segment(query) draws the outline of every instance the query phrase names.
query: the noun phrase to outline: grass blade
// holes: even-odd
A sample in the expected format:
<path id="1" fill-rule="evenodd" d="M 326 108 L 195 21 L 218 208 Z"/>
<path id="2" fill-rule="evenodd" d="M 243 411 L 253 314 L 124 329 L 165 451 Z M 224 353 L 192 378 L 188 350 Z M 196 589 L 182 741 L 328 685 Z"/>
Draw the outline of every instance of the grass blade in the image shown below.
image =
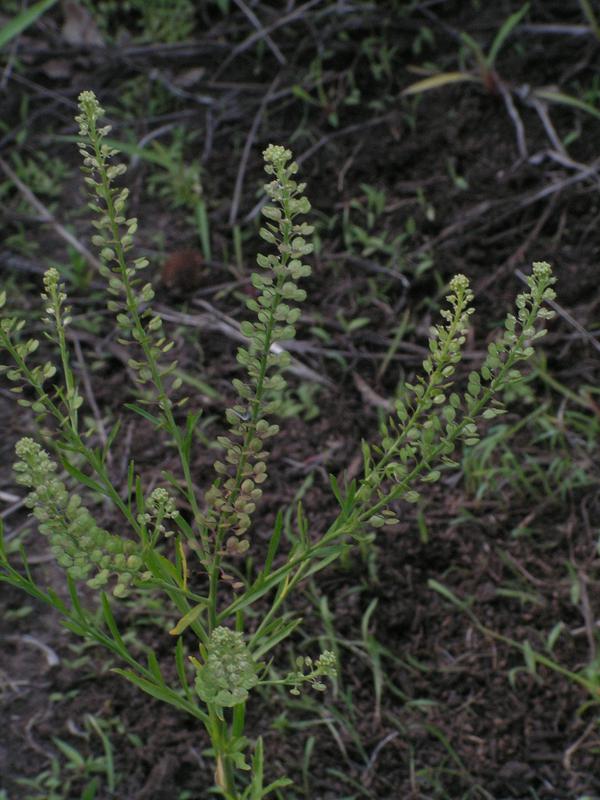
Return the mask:
<path id="1" fill-rule="evenodd" d="M 489 52 L 486 58 L 488 68 L 492 69 L 499 52 L 507 38 L 529 10 L 529 3 L 525 3 L 521 9 L 508 17 L 500 28 L 495 37 Z"/>
<path id="2" fill-rule="evenodd" d="M 1 48 L 31 25 L 47 10 L 56 4 L 57 0 L 40 0 L 29 8 L 25 9 L 5 25 L 0 31 L 0 48 Z"/>
<path id="3" fill-rule="evenodd" d="M 429 77 L 425 79 L 412 84 L 402 91 L 402 95 L 411 95 L 420 93 L 445 86 L 449 84 L 467 82 L 479 82 L 477 77 L 469 73 L 455 71 L 457 72 L 440 73 Z"/>

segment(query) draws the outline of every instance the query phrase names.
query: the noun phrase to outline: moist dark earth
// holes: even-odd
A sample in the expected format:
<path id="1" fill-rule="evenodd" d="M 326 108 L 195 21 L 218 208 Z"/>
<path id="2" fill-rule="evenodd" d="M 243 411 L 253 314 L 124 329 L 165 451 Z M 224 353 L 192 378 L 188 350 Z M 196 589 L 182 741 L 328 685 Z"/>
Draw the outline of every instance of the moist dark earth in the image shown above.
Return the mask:
<path id="1" fill-rule="evenodd" d="M 135 255 L 147 255 L 181 370 L 199 381 L 184 388 L 203 415 L 192 467 L 200 493 L 211 483 L 214 438 L 225 428 L 224 409 L 233 401 L 237 342 L 214 320 L 243 319 L 256 252 L 265 248 L 258 235 L 263 149 L 272 141 L 292 148 L 312 204 L 317 244 L 293 353 L 317 378 L 291 375 L 252 546 L 259 560 L 278 510 L 288 512 L 287 538 L 293 538 L 295 505 L 301 498 L 315 536 L 337 513 L 328 475 L 347 481 L 361 473 L 361 439 L 374 440 L 393 403 L 418 370 L 449 279 L 460 271 L 471 279 L 477 310 L 458 377 L 460 386 L 481 359 L 535 260 L 550 261 L 556 273 L 558 312 L 500 423 L 487 423 L 482 446 L 456 454 L 461 466 L 425 492 L 420 504 L 400 507 L 399 523 L 302 587 L 288 605 L 305 622 L 276 658 L 283 670 L 295 655 L 336 647 L 341 675 L 325 694 L 257 691 L 249 706 L 249 736 L 264 736 L 268 781 L 286 773 L 295 782 L 284 798 L 458 798 L 571 800 L 600 797 L 599 486 L 600 39 L 588 14 L 600 14 L 596 3 L 533 1 L 486 70 L 478 66 L 462 32 L 489 52 L 495 37 L 521 4 L 513 2 L 209 2 L 205 0 L 164 13 L 163 3 L 61 3 L 50 9 L 0 50 L 1 274 L 9 306 L 28 320 L 28 330 L 39 337 L 41 273 L 53 264 L 63 272 L 73 308 L 71 336 L 91 418 L 123 422 L 110 465 L 115 485 L 124 486 L 131 458 L 149 486 L 177 464 L 171 447 L 123 406 L 133 398 L 125 360 L 94 269 L 60 233 L 64 230 L 90 249 L 91 225 L 73 137 L 77 94 L 94 90 L 119 142 L 165 149 L 179 166 L 169 171 L 128 151 L 129 214 L 140 218 Z M 0 583 L 0 798 L 209 798 L 212 776 L 207 740 L 194 722 L 141 693 L 110 671 L 118 663 L 65 630 L 52 610 Z M 27 514 L 11 469 L 15 440 L 36 430 L 4 382 L 1 387 L 0 491 L 7 547 L 15 564 L 22 543 L 37 581 L 65 596 L 64 578 Z M 167 674 L 174 674 L 168 630 L 176 621 L 159 599 L 115 604 L 119 627 L 131 630 L 132 646 L 153 645 Z M 189 167 L 199 171 L 212 249 L 200 265 L 201 242 L 186 188 Z M 402 90 L 431 73 L 469 71 L 475 79 L 409 95 Z M 164 263 L 178 251 L 194 251 L 198 274 L 165 279 Z M 527 664 L 524 642 L 558 667 Z M 6 1 L 0 11 L 4 25 L 28 4 Z M 110 741 L 114 780 L 109 780 L 105 748 L 89 716 Z M 97 503 L 98 524 L 111 528 L 111 509 Z M 78 751 L 81 761 L 68 758 L 57 739 Z M 599 689 L 583 689 L 573 673 Z M 83 589 L 91 608 L 98 598 Z"/>

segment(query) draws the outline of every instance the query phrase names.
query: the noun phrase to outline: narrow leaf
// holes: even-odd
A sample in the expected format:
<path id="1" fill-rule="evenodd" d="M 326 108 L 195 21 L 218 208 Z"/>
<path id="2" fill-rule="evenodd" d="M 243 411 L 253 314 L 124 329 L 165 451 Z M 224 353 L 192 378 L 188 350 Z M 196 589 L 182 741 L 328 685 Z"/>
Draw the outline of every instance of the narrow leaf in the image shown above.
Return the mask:
<path id="1" fill-rule="evenodd" d="M 499 52 L 507 38 L 529 10 L 529 3 L 525 3 L 522 8 L 508 17 L 502 25 L 495 37 L 489 52 L 486 58 L 486 63 L 489 68 L 493 68 Z"/>
<path id="2" fill-rule="evenodd" d="M 15 16 L 0 29 L 0 48 L 17 36 L 36 21 L 38 17 L 55 4 L 58 0 L 39 0 L 39 2 L 35 3 L 29 8 L 27 8 Z"/>
<path id="3" fill-rule="evenodd" d="M 460 72 L 450 72 L 446 73 L 439 73 L 430 77 L 412 84 L 402 91 L 401 95 L 412 95 L 439 88 L 450 84 L 466 82 L 479 82 L 478 78 L 470 73 Z"/>
<path id="4" fill-rule="evenodd" d="M 205 606 L 204 604 L 198 604 L 188 611 L 177 623 L 173 628 L 169 630 L 169 633 L 174 636 L 178 636 L 192 624 L 200 615 Z"/>
<path id="5" fill-rule="evenodd" d="M 276 518 L 273 533 L 270 539 L 266 558 L 263 570 L 263 575 L 268 575 L 270 574 L 274 558 L 277 552 L 279 545 L 283 528 L 283 515 L 281 511 L 279 511 Z"/>

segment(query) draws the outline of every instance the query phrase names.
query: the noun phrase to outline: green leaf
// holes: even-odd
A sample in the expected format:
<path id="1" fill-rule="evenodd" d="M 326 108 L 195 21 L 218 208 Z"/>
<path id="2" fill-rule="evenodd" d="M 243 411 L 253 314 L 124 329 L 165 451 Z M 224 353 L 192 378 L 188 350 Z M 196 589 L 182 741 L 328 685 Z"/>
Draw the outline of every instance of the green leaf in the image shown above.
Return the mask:
<path id="1" fill-rule="evenodd" d="M 87 619 L 87 615 L 81 605 L 77 591 L 75 582 L 71 576 L 67 574 L 67 583 L 72 605 L 72 606 L 80 620 L 83 621 Z"/>
<path id="2" fill-rule="evenodd" d="M 114 424 L 107 437 L 106 441 L 102 450 L 102 463 L 105 463 L 112 444 L 116 437 L 120 429 L 121 425 L 121 421 L 119 418 L 115 424 Z"/>
<path id="3" fill-rule="evenodd" d="M 525 640 L 522 645 L 522 650 L 527 669 L 530 674 L 535 675 L 537 670 L 536 669 L 536 655 L 531 646 L 529 640 Z"/>
<path id="4" fill-rule="evenodd" d="M 268 575 L 270 574 L 274 558 L 277 552 L 279 545 L 283 528 L 283 513 L 278 510 L 273 532 L 271 536 L 262 575 Z"/>
<path id="5" fill-rule="evenodd" d="M 146 148 L 130 142 L 122 141 L 111 138 L 104 138 L 102 143 L 109 147 L 127 155 L 137 157 L 149 163 L 155 164 L 162 167 L 168 171 L 172 169 L 173 162 L 166 153 L 164 154 L 153 148 Z M 69 143 L 78 143 L 82 140 L 80 136 L 72 135 L 57 135 L 48 138 L 54 141 Z"/>
<path id="6" fill-rule="evenodd" d="M 103 487 L 72 464 L 64 458 L 61 458 L 61 462 L 68 473 L 79 482 L 96 492 L 103 494 L 105 493 Z"/>
<path id="7" fill-rule="evenodd" d="M 40 0 L 36 3 L 22 11 L 14 17 L 0 29 L 0 49 L 10 41 L 35 22 L 44 12 L 52 7 L 58 0 Z"/>
<path id="8" fill-rule="evenodd" d="M 154 651 L 150 650 L 147 655 L 148 667 L 153 676 L 157 682 L 158 685 L 164 686 L 165 684 L 160 667 L 158 660 Z"/>
<path id="9" fill-rule="evenodd" d="M 537 89 L 532 93 L 537 97 L 555 103 L 572 107 L 582 110 L 600 120 L 600 109 L 599 109 L 584 101 L 565 93 L 548 89 Z"/>
<path id="10" fill-rule="evenodd" d="M 439 593 L 446 599 L 461 610 L 466 610 L 468 607 L 467 603 L 461 600 L 446 587 L 434 579 L 428 579 L 428 587 Z"/>
<path id="11" fill-rule="evenodd" d="M 260 635 L 258 640 L 259 646 L 253 649 L 253 655 L 255 659 L 261 658 L 270 650 L 282 641 L 290 636 L 293 631 L 302 623 L 302 619 L 298 618 L 284 622 L 281 620 L 277 620 L 276 632 L 271 635 L 265 635 L 264 630 Z M 253 641 L 251 640 L 251 646 Z"/>
<path id="12" fill-rule="evenodd" d="M 162 426 L 162 420 L 157 417 L 138 405 L 133 403 L 126 403 L 125 408 L 133 411 L 140 416 L 151 422 L 156 428 Z"/>
<path id="13" fill-rule="evenodd" d="M 80 769 L 85 766 L 84 760 L 80 753 L 73 747 L 57 737 L 53 737 L 53 741 L 60 751 L 64 754 L 74 767 Z"/>
<path id="14" fill-rule="evenodd" d="M 264 753 L 263 742 L 262 737 L 259 737 L 256 743 L 255 750 L 252 759 L 252 783 L 251 800 L 261 800 L 264 796 L 263 791 Z"/>
<path id="15" fill-rule="evenodd" d="M 507 38 L 529 10 L 529 3 L 525 3 L 522 8 L 508 17 L 502 25 L 495 37 L 486 59 L 487 66 L 491 69 L 494 65 L 499 52 Z"/>
<path id="16" fill-rule="evenodd" d="M 138 675 L 131 670 L 118 668 L 114 668 L 110 671 L 120 675 L 154 698 L 187 712 L 200 719 L 207 725 L 209 721 L 209 717 L 197 707 L 178 695 L 167 687 L 158 686 L 151 681 Z"/>
<path id="17" fill-rule="evenodd" d="M 487 61 L 482 49 L 478 42 L 466 32 L 461 32 L 460 37 L 464 44 L 468 46 L 472 52 L 476 60 L 482 76 L 483 77 L 487 70 Z"/>
<path id="18" fill-rule="evenodd" d="M 183 440 L 182 453 L 187 463 L 190 459 L 191 446 L 193 439 L 193 434 L 197 424 L 203 412 L 201 408 L 199 411 L 187 413 L 186 422 L 186 428 Z"/>
<path id="19" fill-rule="evenodd" d="M 97 791 L 99 786 L 99 779 L 95 776 L 85 787 L 83 791 L 81 796 L 81 800 L 95 800 Z M 114 791 L 114 787 L 113 789 L 109 789 L 109 791 Z"/>
<path id="20" fill-rule="evenodd" d="M 101 597 L 102 608 L 104 620 L 116 644 L 122 649 L 126 651 L 126 648 L 118 630 L 106 593 L 102 592 Z"/>
<path id="21" fill-rule="evenodd" d="M 206 606 L 206 604 L 202 603 L 195 606 L 186 613 L 177 623 L 173 628 L 169 630 L 170 635 L 178 636 L 192 624 L 196 621 Z"/>
<path id="22" fill-rule="evenodd" d="M 447 73 L 439 73 L 417 82 L 410 85 L 402 91 L 401 95 L 410 95 L 417 94 L 439 88 L 451 84 L 466 82 L 479 82 L 479 79 L 470 73 L 460 72 L 449 72 Z"/>
<path id="23" fill-rule="evenodd" d="M 185 660 L 183 638 L 179 637 L 177 641 L 175 652 L 176 667 L 181 686 L 190 700 L 191 692 L 185 666 Z"/>
<path id="24" fill-rule="evenodd" d="M 340 506 L 343 508 L 344 503 L 343 496 L 338 483 L 337 478 L 333 474 L 329 474 L 329 478 L 331 487 L 334 495 Z M 364 445 L 363 447 L 363 453 L 364 451 Z"/>

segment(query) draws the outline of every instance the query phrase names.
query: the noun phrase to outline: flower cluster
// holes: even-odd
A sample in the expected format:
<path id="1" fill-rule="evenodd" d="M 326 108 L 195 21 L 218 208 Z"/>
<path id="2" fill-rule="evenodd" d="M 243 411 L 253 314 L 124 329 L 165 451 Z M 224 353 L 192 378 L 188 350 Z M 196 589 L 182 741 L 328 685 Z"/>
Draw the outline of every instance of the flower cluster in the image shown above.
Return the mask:
<path id="1" fill-rule="evenodd" d="M 319 691 L 325 691 L 327 687 L 319 678 L 324 677 L 335 678 L 337 675 L 337 661 L 334 653 L 330 651 L 324 651 L 315 662 L 311 657 L 305 657 L 299 656 L 296 660 L 296 670 L 288 674 L 284 682 L 293 685 L 289 692 L 293 695 L 301 695 L 300 686 L 304 683 L 309 683 L 312 689 Z"/>
<path id="2" fill-rule="evenodd" d="M 249 542 L 241 538 L 249 528 L 252 514 L 262 493 L 260 486 L 267 478 L 265 441 L 276 434 L 279 428 L 264 418 L 277 407 L 272 395 L 285 387 L 285 382 L 279 371 L 289 364 L 289 354 L 285 351 L 274 352 L 273 346 L 276 342 L 293 338 L 300 310 L 289 303 L 304 301 L 307 292 L 297 287 L 298 279 L 310 275 L 310 267 L 302 262 L 302 258 L 313 250 L 304 237 L 312 233 L 313 228 L 305 223 L 295 223 L 296 216 L 309 212 L 310 205 L 303 193 L 306 185 L 293 180 L 299 166 L 291 160 L 291 152 L 280 146 L 271 145 L 264 151 L 265 171 L 276 178 L 264 187 L 274 205 L 267 205 L 262 212 L 268 220 L 260 232 L 263 239 L 276 247 L 276 254 L 258 256 L 257 262 L 264 272 L 252 274 L 252 283 L 258 294 L 247 301 L 247 306 L 256 316 L 256 322 L 245 321 L 240 328 L 249 341 L 248 346 L 239 348 L 237 360 L 246 369 L 247 379 L 232 382 L 241 400 L 226 412 L 230 433 L 217 439 L 225 451 L 224 459 L 215 462 L 214 467 L 220 478 L 206 494 L 207 510 L 205 517 L 206 528 L 214 533 L 218 545 L 224 544 L 227 555 L 241 554 L 249 548 Z"/>
<path id="3" fill-rule="evenodd" d="M 73 430 L 77 431 L 77 412 L 84 401 L 78 390 L 70 366 L 65 330 L 71 321 L 69 306 L 65 306 L 67 296 L 60 284 L 60 274 L 55 268 L 50 268 L 45 272 L 43 280 L 44 291 L 41 295 L 42 300 L 46 303 L 46 316 L 43 321 L 48 327 L 50 332 L 46 331 L 46 337 L 55 343 L 61 356 L 63 371 L 64 389 L 61 394 Z"/>
<path id="4" fill-rule="evenodd" d="M 450 456 L 460 440 L 468 447 L 479 442 L 478 419 L 491 419 L 506 412 L 498 395 L 522 376 L 516 365 L 534 354 L 530 343 L 545 334 L 545 328 L 536 329 L 537 322 L 552 318 L 554 312 L 542 307 L 542 303 L 554 299 L 555 293 L 551 287 L 555 282 L 550 266 L 544 262 L 536 262 L 528 282 L 529 289 L 516 298 L 517 315 L 507 314 L 504 333 L 488 346 L 488 354 L 480 370 L 469 373 L 467 389 L 463 398 L 451 390 L 455 366 L 460 360 L 469 317 L 474 311 L 469 305 L 473 297 L 466 277 L 458 274 L 450 283 L 451 294 L 447 298 L 450 308 L 441 311 L 445 324 L 432 328 L 429 343 L 430 356 L 423 362 L 424 376 L 418 376 L 416 385 L 406 385 L 412 396 L 409 401 L 399 401 L 396 406 L 398 421 L 390 419 L 379 446 L 364 445 L 365 476 L 355 496 L 367 507 L 362 518 L 374 528 L 397 522 L 395 513 L 389 506 L 392 501 L 400 498 L 412 502 L 418 501 L 420 494 L 414 487 L 415 481 L 434 482 L 440 478 L 442 465 L 457 466 Z M 390 491 L 384 483 L 388 478 L 396 485 Z"/>
<path id="5" fill-rule="evenodd" d="M 257 670 L 261 667 L 254 660 L 245 643 L 242 633 L 221 626 L 213 629 L 207 646 L 201 650 L 205 663 L 192 659 L 197 671 L 195 685 L 197 693 L 204 702 L 221 708 L 234 706 L 247 700 L 249 691 L 258 684 Z"/>
<path id="6" fill-rule="evenodd" d="M 25 325 L 25 319 L 19 320 L 15 317 L 3 316 L 0 320 L 0 348 L 6 351 L 12 359 L 12 366 L 0 365 L 0 372 L 5 374 L 6 378 L 12 383 L 11 392 L 22 396 L 24 385 L 31 386 L 37 396 L 33 401 L 20 396 L 17 403 L 24 407 L 30 408 L 36 413 L 41 414 L 46 413 L 48 397 L 44 389 L 44 383 L 56 375 L 56 366 L 50 361 L 30 367 L 27 359 L 39 348 L 39 341 L 33 337 L 24 341 L 18 341 L 19 335 Z M 0 310 L 4 307 L 6 300 L 6 292 L 0 292 Z"/>
<path id="7" fill-rule="evenodd" d="M 179 514 L 175 500 L 169 493 L 167 489 L 161 487 L 157 487 L 152 491 L 145 504 L 145 510 L 143 514 L 138 515 L 138 522 L 146 527 L 153 526 L 153 539 L 161 535 L 167 538 L 173 536 L 175 532 L 169 529 L 163 524 L 165 520 L 174 520 Z"/>
<path id="8" fill-rule="evenodd" d="M 542 303 L 553 300 L 556 296 L 552 286 L 556 281 L 547 262 L 534 262 L 532 273 L 527 279 L 529 290 L 518 295 L 516 299 L 516 314 L 507 314 L 502 335 L 488 345 L 488 353 L 479 371 L 470 373 L 464 400 L 465 411 L 459 425 L 454 414 L 447 415 L 448 424 L 446 433 L 450 439 L 456 432 L 466 445 L 474 445 L 480 442 L 476 419 L 479 415 L 484 419 L 489 420 L 505 413 L 504 406 L 498 395 L 512 384 L 521 380 L 521 372 L 515 368 L 518 363 L 529 359 L 534 353 L 532 342 L 546 335 L 546 328 L 536 328 L 536 323 L 554 318 L 553 310 L 542 307 Z M 454 394 L 450 399 L 452 409 L 457 409 L 462 405 Z"/>
<path id="9" fill-rule="evenodd" d="M 112 593 L 118 597 L 126 596 L 135 580 L 146 580 L 151 576 L 143 570 L 143 561 L 135 542 L 111 534 L 99 527 L 77 494 L 69 494 L 65 484 L 56 475 L 57 465 L 37 442 L 29 438 L 23 438 L 16 444 L 16 454 L 19 459 L 14 466 L 18 482 L 30 490 L 25 502 L 39 522 L 39 531 L 48 537 L 51 550 L 57 561 L 76 580 L 86 580 L 92 588 L 99 588 L 107 584 L 113 574 L 118 578 Z M 87 578 L 93 570 L 97 573 L 91 578 Z"/>
<path id="10" fill-rule="evenodd" d="M 363 450 L 365 465 L 365 476 L 357 493 L 358 500 L 368 502 L 374 494 L 380 498 L 385 496 L 384 482 L 389 479 L 399 484 L 409 473 L 416 458 L 426 458 L 441 430 L 441 423 L 436 410 L 446 404 L 447 394 L 456 366 L 459 362 L 469 323 L 469 318 L 474 311 L 470 304 L 473 298 L 467 277 L 459 274 L 452 279 L 447 300 L 449 307 L 441 310 L 440 314 L 444 322 L 431 328 L 429 342 L 429 355 L 423 363 L 424 376 L 418 374 L 415 385 L 406 384 L 410 399 L 396 402 L 396 418 L 389 419 L 380 443 L 371 448 L 365 444 Z M 368 520 L 375 527 L 398 522 L 392 510 L 384 507 Z M 410 502 L 417 501 L 419 494 L 412 488 L 408 488 L 402 497 Z M 429 481 L 437 480 L 440 472 L 432 470 L 423 478 Z M 446 456 L 453 448 L 446 445 L 441 455 Z"/>
<path id="11" fill-rule="evenodd" d="M 119 341 L 124 345 L 136 341 L 144 356 L 139 360 L 131 358 L 128 365 L 137 373 L 137 381 L 142 385 L 154 384 L 158 396 L 154 398 L 163 412 L 172 408 L 172 402 L 164 389 L 164 381 L 176 370 L 176 361 L 165 367 L 158 367 L 159 359 L 175 345 L 165 337 L 161 316 L 154 314 L 148 305 L 154 298 L 154 291 L 150 282 L 141 287 L 137 273 L 149 265 L 146 258 L 133 259 L 131 267 L 126 263 L 126 255 L 131 248 L 138 223 L 136 218 L 127 218 L 125 212 L 129 189 L 114 186 L 115 180 L 126 172 L 125 164 L 111 164 L 118 151 L 108 146 L 104 140 L 110 131 L 110 126 L 98 127 L 98 120 L 104 113 L 93 92 L 85 91 L 79 97 L 80 114 L 75 118 L 79 125 L 79 149 L 83 159 L 83 171 L 86 176 L 85 181 L 92 195 L 90 207 L 98 217 L 93 223 L 97 231 L 91 240 L 99 249 L 102 263 L 101 272 L 107 281 L 107 289 L 113 299 L 108 301 L 108 308 L 116 314 L 116 319 L 124 338 Z M 172 382 L 171 389 L 177 389 L 182 381 L 176 377 Z"/>

